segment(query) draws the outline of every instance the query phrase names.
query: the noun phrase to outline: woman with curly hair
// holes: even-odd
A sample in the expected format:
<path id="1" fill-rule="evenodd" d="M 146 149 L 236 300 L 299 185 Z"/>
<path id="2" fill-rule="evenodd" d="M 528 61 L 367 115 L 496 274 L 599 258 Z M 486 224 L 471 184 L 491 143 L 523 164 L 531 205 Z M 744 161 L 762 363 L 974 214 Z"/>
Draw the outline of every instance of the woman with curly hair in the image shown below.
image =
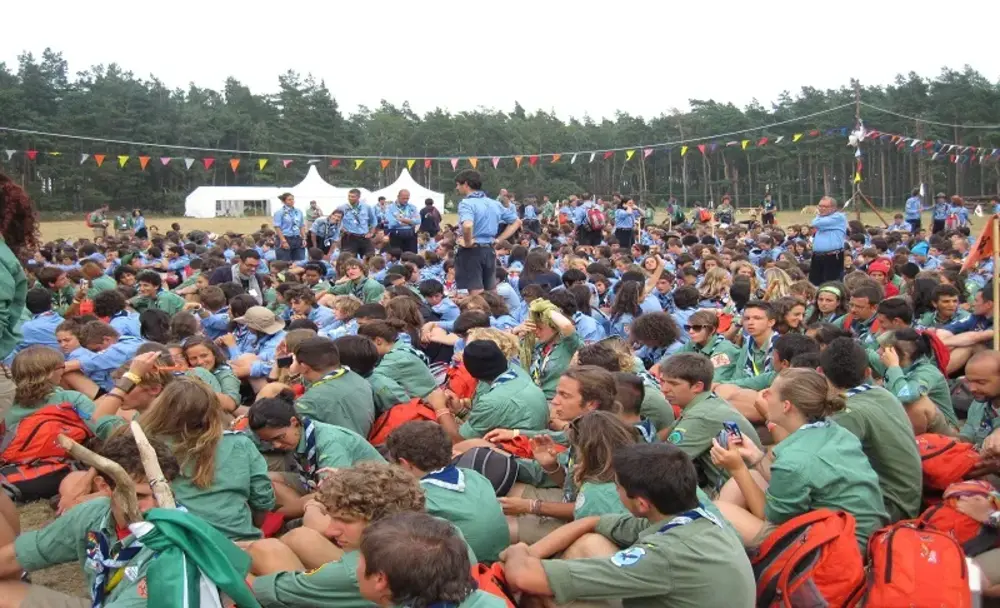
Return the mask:
<path id="1" fill-rule="evenodd" d="M 609 335 L 616 335 L 626 340 L 629 336 L 629 329 L 632 323 L 641 313 L 640 304 L 642 300 L 643 284 L 636 281 L 623 281 L 618 284 L 614 301 L 612 305 L 609 319 L 610 327 Z"/>
<path id="2" fill-rule="evenodd" d="M 17 330 L 24 309 L 28 285 L 20 258 L 29 259 L 39 247 L 38 217 L 31 200 L 23 189 L 12 181 L 7 175 L 0 173 L 0 360 L 5 359 L 17 345 L 20 339 Z M 0 415 L 4 415 L 14 402 L 15 385 L 6 366 L 0 366 Z"/>
<path id="3" fill-rule="evenodd" d="M 806 313 L 805 325 L 810 326 L 819 322 L 835 324 L 842 322 L 843 318 L 848 312 L 849 295 L 845 286 L 837 281 L 832 281 L 821 284 L 818 289 L 815 298 Z"/>
<path id="4" fill-rule="evenodd" d="M 773 301 L 774 310 L 776 322 L 774 328 L 777 333 L 784 335 L 790 333 L 800 333 L 804 332 L 805 326 L 803 322 L 805 311 L 805 306 L 794 297 L 788 296 Z"/>

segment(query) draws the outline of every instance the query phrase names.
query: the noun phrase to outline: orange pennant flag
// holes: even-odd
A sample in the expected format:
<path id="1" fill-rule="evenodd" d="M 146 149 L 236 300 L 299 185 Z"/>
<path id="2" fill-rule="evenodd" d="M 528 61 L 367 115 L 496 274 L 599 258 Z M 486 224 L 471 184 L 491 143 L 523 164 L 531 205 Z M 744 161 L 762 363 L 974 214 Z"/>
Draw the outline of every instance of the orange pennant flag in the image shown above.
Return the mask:
<path id="1" fill-rule="evenodd" d="M 149 156 L 138 156 L 140 164 L 142 170 L 146 170 L 145 169 L 151 157 Z"/>
<path id="2" fill-rule="evenodd" d="M 383 170 L 387 168 L 391 162 L 391 160 L 385 159 L 384 159 L 380 161 L 381 167 Z"/>
<path id="3" fill-rule="evenodd" d="M 234 174 L 237 172 L 238 167 L 240 163 L 240 159 L 236 158 L 232 158 L 234 159 L 230 159 L 229 163 Z"/>
<path id="4" fill-rule="evenodd" d="M 120 168 L 124 168 L 124 167 L 127 163 L 129 159 L 129 155 L 118 155 L 118 160 Z"/>
<path id="5" fill-rule="evenodd" d="M 478 161 L 478 157 L 470 157 L 468 160 L 473 169 L 477 168 Z"/>
<path id="6" fill-rule="evenodd" d="M 517 168 L 520 168 L 523 157 L 524 156 L 515 156 L 514 158 L 516 165 Z"/>
<path id="7" fill-rule="evenodd" d="M 103 154 L 94 154 L 94 158 L 96 163 L 98 167 L 101 167 L 107 155 Z"/>
<path id="8" fill-rule="evenodd" d="M 993 223 L 999 221 L 997 214 L 989 216 L 984 226 L 982 231 L 976 240 L 963 265 L 960 272 L 965 272 L 975 267 L 981 260 L 990 258 L 993 254 L 995 246 L 999 244 L 993 244 Z"/>
<path id="9" fill-rule="evenodd" d="M 561 154 L 554 154 L 552 157 L 551 163 L 555 163 L 558 162 L 561 157 Z"/>

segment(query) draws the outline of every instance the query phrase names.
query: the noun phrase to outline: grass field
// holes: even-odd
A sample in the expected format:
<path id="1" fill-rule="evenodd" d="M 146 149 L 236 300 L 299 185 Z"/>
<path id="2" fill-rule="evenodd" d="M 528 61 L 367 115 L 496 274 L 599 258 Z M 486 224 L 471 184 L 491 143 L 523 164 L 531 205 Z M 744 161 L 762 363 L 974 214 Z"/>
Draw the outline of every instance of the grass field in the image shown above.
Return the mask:
<path id="1" fill-rule="evenodd" d="M 240 233 L 251 233 L 259 229 L 262 223 L 270 223 L 267 217 L 197 219 L 181 217 L 147 218 L 147 226 L 157 226 L 161 233 L 168 231 L 171 224 L 177 221 L 184 232 L 197 229 L 210 232 L 221 233 L 229 231 Z M 81 220 L 43 222 L 41 228 L 43 241 L 49 241 L 59 238 L 76 238 L 92 236 L 92 231 L 86 227 Z M 780 225 L 800 224 L 809 222 L 813 216 L 811 210 L 805 213 L 794 211 L 779 212 L 776 217 Z M 878 218 L 873 212 L 862 213 L 862 222 L 869 225 L 880 225 Z M 983 218 L 971 217 L 974 235 L 983 222 Z M 456 222 L 456 214 L 445 214 L 443 219 L 445 224 Z M 882 214 L 891 223 L 894 211 L 888 210 Z M 665 222 L 665 217 L 661 214 L 656 218 Z M 929 225 L 929 216 L 925 216 L 925 225 Z M 738 215 L 737 220 L 749 219 Z M 854 215 L 850 213 L 848 218 L 853 219 Z"/>

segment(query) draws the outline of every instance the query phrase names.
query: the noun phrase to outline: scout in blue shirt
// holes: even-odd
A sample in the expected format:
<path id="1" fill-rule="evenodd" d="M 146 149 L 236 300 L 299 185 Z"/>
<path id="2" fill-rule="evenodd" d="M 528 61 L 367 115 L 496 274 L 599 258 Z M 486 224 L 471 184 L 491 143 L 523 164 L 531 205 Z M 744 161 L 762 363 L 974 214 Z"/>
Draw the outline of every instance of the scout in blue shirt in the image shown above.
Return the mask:
<path id="1" fill-rule="evenodd" d="M 821 213 L 812 220 L 811 225 L 817 230 L 814 240 L 813 252 L 822 253 L 842 250 L 845 242 L 848 228 L 848 222 L 844 213 L 838 212 L 835 204 L 830 208 L 822 207 Z M 825 215 L 822 210 L 826 210 Z"/>
<path id="2" fill-rule="evenodd" d="M 404 189 L 398 193 L 396 201 L 386 208 L 386 222 L 390 243 L 390 247 L 399 248 L 403 251 L 416 253 L 417 247 L 416 229 L 420 223 L 420 216 L 417 207 L 409 202 L 410 195 L 409 191 Z"/>
<path id="3" fill-rule="evenodd" d="M 231 364 L 234 372 L 239 378 L 249 378 L 257 384 L 265 383 L 277 356 L 275 352 L 285 335 L 285 323 L 281 320 L 270 310 L 261 306 L 251 306 L 244 315 L 233 319 L 238 324 L 246 327 L 255 337 L 256 341 L 249 356 L 242 356 Z"/>
<path id="4" fill-rule="evenodd" d="M 520 228 L 521 222 L 513 206 L 506 207 L 497 201 L 488 197 L 482 190 L 482 178 L 477 171 L 462 171 L 455 178 L 457 192 L 465 197 L 459 204 L 458 213 L 461 230 L 461 237 L 456 255 L 455 266 L 457 288 L 467 290 L 473 295 L 487 289 L 493 289 L 496 282 L 496 255 L 492 248 L 493 242 L 506 240 Z M 503 233 L 497 234 L 501 222 L 507 226 Z"/>
<path id="5" fill-rule="evenodd" d="M 143 340 L 129 336 L 121 336 L 109 325 L 100 321 L 91 321 L 80 329 L 79 338 L 81 345 L 96 354 L 88 359 L 66 361 L 65 372 L 67 374 L 76 371 L 80 371 L 105 391 L 109 391 L 115 386 L 110 374 L 122 365 L 133 359 Z"/>
<path id="6" fill-rule="evenodd" d="M 923 203 L 919 189 L 915 189 L 911 192 L 911 196 L 906 201 L 904 206 L 905 218 L 912 228 L 912 232 L 918 232 L 921 228 L 921 216 L 922 212 L 928 210 L 923 207 Z"/>
<path id="7" fill-rule="evenodd" d="M 280 241 L 280 248 L 277 253 L 278 259 L 288 261 L 305 259 L 305 239 L 306 231 L 304 214 L 294 207 L 294 196 L 290 193 L 284 193 L 278 197 L 282 202 L 282 208 L 275 212 L 273 218 L 276 233 Z"/>
<path id="8" fill-rule="evenodd" d="M 22 339 L 3 361 L 9 365 L 18 352 L 29 346 L 36 345 L 46 346 L 59 350 L 59 343 L 56 337 L 56 329 L 64 320 L 62 316 L 52 310 L 52 297 L 50 292 L 46 289 L 39 287 L 28 290 L 25 299 L 25 308 L 33 316 L 21 326 Z"/>
<path id="9" fill-rule="evenodd" d="M 434 312 L 440 317 L 440 321 L 444 323 L 452 323 L 456 320 L 460 313 L 459 307 L 449 298 L 444 295 L 444 290 L 443 285 L 439 280 L 430 279 L 421 281 L 419 288 L 420 294 L 431 307 Z"/>
<path id="10" fill-rule="evenodd" d="M 322 329 L 334 323 L 336 319 L 334 311 L 329 308 L 317 305 L 315 295 L 311 289 L 303 285 L 290 287 L 285 293 L 284 297 L 291 310 L 290 320 L 301 319 L 308 319 L 316 323 L 318 328 Z"/>
<path id="11" fill-rule="evenodd" d="M 365 203 L 360 202 L 360 191 L 352 190 L 349 194 L 349 203 L 339 208 L 343 215 L 343 230 L 352 235 L 370 238 L 378 223 L 377 213 L 373 207 Z"/>

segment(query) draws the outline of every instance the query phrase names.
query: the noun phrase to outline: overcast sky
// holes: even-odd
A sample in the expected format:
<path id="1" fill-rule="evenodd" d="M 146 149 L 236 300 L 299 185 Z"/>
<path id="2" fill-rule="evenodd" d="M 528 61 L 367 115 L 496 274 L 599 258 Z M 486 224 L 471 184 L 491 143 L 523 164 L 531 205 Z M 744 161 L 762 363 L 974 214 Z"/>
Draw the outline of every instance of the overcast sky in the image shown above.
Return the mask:
<path id="1" fill-rule="evenodd" d="M 322 78 L 347 114 L 361 104 L 376 106 L 382 98 L 398 105 L 407 100 L 420 113 L 439 106 L 455 112 L 485 106 L 509 111 L 517 100 L 528 110 L 553 110 L 561 117 L 611 117 L 618 110 L 651 118 L 675 107 L 686 110 L 688 99 L 712 99 L 744 105 L 755 97 L 766 105 L 786 89 L 794 93 L 802 86 L 837 87 L 858 76 L 864 84 L 890 83 L 896 74 L 912 71 L 935 77 L 943 66 L 957 68 L 969 63 L 992 81 L 1000 80 L 1000 54 L 992 52 L 986 29 L 969 28 L 976 23 L 994 24 L 1000 21 L 1000 2 L 979 2 L 919 8 L 911 2 L 875 0 L 844 4 L 770 0 L 661 1 L 521 0 L 486 2 L 447 0 L 298 0 L 237 2 L 178 0 L 98 3 L 75 0 L 51 0 L 41 3 L 5 1 L 0 59 L 15 67 L 17 55 L 27 49 L 39 55 L 46 45 L 63 53 L 73 74 L 92 65 L 114 62 L 142 77 L 155 75 L 170 86 L 186 88 L 189 82 L 218 89 L 230 75 L 259 92 L 276 91 L 278 74 L 290 69 Z"/>

